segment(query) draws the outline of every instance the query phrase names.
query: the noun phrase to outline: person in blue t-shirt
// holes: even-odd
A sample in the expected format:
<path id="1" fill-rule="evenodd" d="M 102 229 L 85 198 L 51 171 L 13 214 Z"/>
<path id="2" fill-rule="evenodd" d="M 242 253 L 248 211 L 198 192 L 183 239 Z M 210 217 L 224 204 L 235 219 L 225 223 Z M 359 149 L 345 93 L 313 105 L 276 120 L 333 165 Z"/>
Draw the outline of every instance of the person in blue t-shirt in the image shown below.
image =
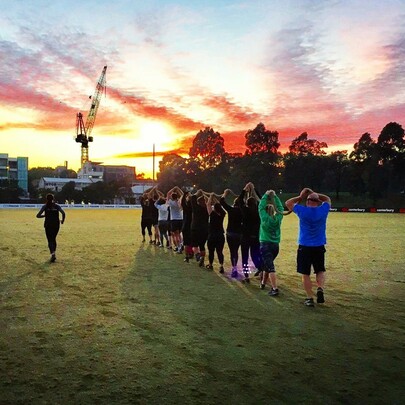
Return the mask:
<path id="1" fill-rule="evenodd" d="M 308 188 L 304 188 L 298 197 L 293 197 L 285 202 L 286 207 L 297 215 L 299 219 L 299 229 L 297 259 L 297 272 L 302 275 L 303 286 L 307 295 L 304 304 L 308 306 L 314 306 L 314 301 L 312 288 L 311 273 L 311 265 L 316 275 L 317 291 L 317 303 L 324 303 L 325 265 L 326 223 L 331 206 L 331 200 L 328 196 L 317 193 Z M 305 201 L 305 205 L 298 204 Z"/>

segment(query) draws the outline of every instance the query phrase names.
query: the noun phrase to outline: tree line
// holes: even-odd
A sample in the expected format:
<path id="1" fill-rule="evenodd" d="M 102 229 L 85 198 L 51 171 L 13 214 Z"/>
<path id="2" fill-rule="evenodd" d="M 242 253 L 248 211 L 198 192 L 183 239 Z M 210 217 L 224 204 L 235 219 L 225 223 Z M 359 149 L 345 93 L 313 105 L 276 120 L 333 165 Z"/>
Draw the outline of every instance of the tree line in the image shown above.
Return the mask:
<path id="1" fill-rule="evenodd" d="M 348 192 L 354 196 L 366 196 L 375 201 L 385 195 L 404 195 L 405 187 L 405 147 L 404 130 L 401 125 L 395 122 L 390 122 L 384 127 L 376 140 L 368 133 L 362 134 L 350 153 L 346 150 L 335 151 L 328 154 L 325 150 L 328 146 L 325 142 L 310 138 L 306 132 L 293 139 L 286 153 L 282 154 L 279 150 L 279 132 L 268 130 L 262 122 L 245 134 L 245 151 L 241 153 L 230 153 L 226 151 L 224 139 L 220 133 L 209 127 L 199 131 L 194 138 L 187 158 L 174 154 L 166 154 L 159 163 L 157 178 L 160 190 L 166 191 L 176 186 L 220 192 L 227 188 L 237 191 L 250 181 L 254 182 L 257 189 L 265 191 L 269 186 L 278 191 L 295 193 L 305 187 L 330 193 L 338 201 L 341 192 Z M 134 202 L 129 183 L 124 181 L 111 183 L 99 182 L 91 185 L 82 191 L 76 190 L 73 183 L 68 183 L 55 195 L 58 201 L 73 200 L 77 202 L 109 203 L 118 198 L 130 203 Z M 37 183 L 41 177 L 56 177 L 77 178 L 77 173 L 71 170 L 57 171 L 49 167 L 31 168 L 28 173 L 30 198 L 34 200 L 44 197 L 48 190 L 38 190 Z M 0 202 L 18 202 L 22 192 L 16 181 L 1 180 L 0 185 Z"/>
<path id="2" fill-rule="evenodd" d="M 158 183 L 162 190 L 169 189 L 174 186 L 199 188 L 220 192 L 225 187 L 239 191 L 248 181 L 253 181 L 260 190 L 266 190 L 270 185 L 275 189 L 285 192 L 296 192 L 305 187 L 332 193 L 337 200 L 341 192 L 345 191 L 355 195 L 367 195 L 375 200 L 388 193 L 392 194 L 403 193 L 405 189 L 405 147 L 404 130 L 401 125 L 395 122 L 390 122 L 384 127 L 375 141 L 369 133 L 363 133 L 349 154 L 347 150 L 334 151 L 328 154 L 325 150 L 328 146 L 325 142 L 310 138 L 306 132 L 293 139 L 286 153 L 282 154 L 279 150 L 279 132 L 266 129 L 264 124 L 260 123 L 252 130 L 245 132 L 245 153 L 230 153 L 226 151 L 223 137 L 212 128 L 208 127 L 198 132 L 190 148 L 188 159 L 175 154 L 167 154 L 159 163 Z"/>

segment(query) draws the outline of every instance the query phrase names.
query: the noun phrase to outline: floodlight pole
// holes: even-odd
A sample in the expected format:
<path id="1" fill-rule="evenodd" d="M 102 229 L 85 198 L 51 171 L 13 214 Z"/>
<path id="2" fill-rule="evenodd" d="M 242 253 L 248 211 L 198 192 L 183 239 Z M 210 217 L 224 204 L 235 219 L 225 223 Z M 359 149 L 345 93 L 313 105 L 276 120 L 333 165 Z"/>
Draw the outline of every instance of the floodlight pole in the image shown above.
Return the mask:
<path id="1" fill-rule="evenodd" d="M 153 143 L 153 155 L 152 153 L 153 161 L 153 176 L 152 179 L 154 184 L 155 180 L 155 143 Z"/>

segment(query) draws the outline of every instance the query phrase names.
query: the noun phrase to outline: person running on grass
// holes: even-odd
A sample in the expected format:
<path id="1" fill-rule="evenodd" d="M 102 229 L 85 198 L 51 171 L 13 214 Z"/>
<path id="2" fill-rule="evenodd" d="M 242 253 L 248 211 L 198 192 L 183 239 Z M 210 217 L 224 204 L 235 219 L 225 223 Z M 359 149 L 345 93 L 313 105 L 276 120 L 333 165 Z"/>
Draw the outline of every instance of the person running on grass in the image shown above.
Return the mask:
<path id="1" fill-rule="evenodd" d="M 287 200 L 285 204 L 289 210 L 294 212 L 299 217 L 299 229 L 297 259 L 297 272 L 302 275 L 303 286 L 307 296 L 304 302 L 306 306 L 314 307 L 314 297 L 312 289 L 311 272 L 311 265 L 315 273 L 317 288 L 317 303 L 324 303 L 325 267 L 326 222 L 331 206 L 331 199 L 326 195 L 316 193 L 309 188 L 304 188 L 301 192 L 299 196 Z M 298 204 L 302 202 L 306 205 Z"/>
<path id="2" fill-rule="evenodd" d="M 44 225 L 46 235 L 48 243 L 49 250 L 51 255 L 50 262 L 56 262 L 56 251 L 57 245 L 56 238 L 60 228 L 60 224 L 64 223 L 66 215 L 64 211 L 54 200 L 53 194 L 47 194 L 46 199 L 46 204 L 42 206 L 40 210 L 35 217 L 40 218 L 45 218 Z M 62 220 L 59 219 L 59 212 L 62 216 Z"/>
<path id="3" fill-rule="evenodd" d="M 279 290 L 277 286 L 277 279 L 275 270 L 274 261 L 278 255 L 281 232 L 281 224 L 283 217 L 283 206 L 280 200 L 273 190 L 267 190 L 266 192 L 259 202 L 259 213 L 261 222 L 260 227 L 260 233 L 259 237 L 260 243 L 260 249 L 264 271 L 262 277 L 260 288 L 264 290 L 269 276 L 272 287 L 268 295 L 275 296 L 279 295 Z"/>
<path id="4" fill-rule="evenodd" d="M 225 242 L 223 222 L 225 217 L 226 213 L 217 199 L 214 195 L 214 193 L 211 193 L 206 204 L 209 217 L 208 236 L 207 244 L 209 253 L 208 256 L 209 263 L 206 267 L 210 270 L 213 270 L 213 264 L 215 251 L 216 251 L 220 268 L 219 272 L 222 274 L 224 273 L 224 257 L 223 250 Z"/>
<path id="5" fill-rule="evenodd" d="M 238 253 L 241 242 L 242 232 L 242 213 L 240 208 L 242 204 L 239 196 L 235 199 L 231 207 L 226 201 L 226 197 L 233 193 L 230 189 L 226 189 L 220 199 L 220 202 L 223 208 L 227 211 L 228 215 L 228 222 L 226 232 L 226 239 L 229 249 L 232 268 L 231 276 L 237 279 L 238 275 L 238 271 L 237 266 L 238 265 L 239 253 Z"/>

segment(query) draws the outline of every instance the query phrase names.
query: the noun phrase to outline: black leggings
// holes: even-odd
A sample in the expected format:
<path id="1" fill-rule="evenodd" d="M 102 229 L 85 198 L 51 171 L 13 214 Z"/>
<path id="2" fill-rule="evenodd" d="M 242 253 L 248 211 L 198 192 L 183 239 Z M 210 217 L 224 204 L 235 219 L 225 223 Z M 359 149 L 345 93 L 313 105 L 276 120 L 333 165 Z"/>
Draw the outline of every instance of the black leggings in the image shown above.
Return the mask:
<path id="1" fill-rule="evenodd" d="M 209 263 L 211 266 L 214 260 L 214 256 L 215 250 L 217 253 L 218 261 L 220 265 L 223 265 L 224 261 L 224 257 L 223 250 L 225 242 L 225 239 L 223 234 L 221 235 L 209 236 L 208 238 L 207 245 L 209 253 L 208 255 Z"/>
<path id="2" fill-rule="evenodd" d="M 238 256 L 239 258 L 238 252 L 241 242 L 241 236 L 240 234 L 232 233 L 227 233 L 227 242 L 230 252 L 230 258 L 232 266 L 232 267 L 236 267 L 238 262 Z"/>
<path id="3" fill-rule="evenodd" d="M 48 242 L 48 246 L 51 254 L 55 252 L 57 247 L 56 237 L 59 231 L 59 225 L 55 226 L 47 226 L 45 227 L 45 231 Z"/>
<path id="4" fill-rule="evenodd" d="M 145 229 L 147 229 L 148 234 L 151 238 L 152 234 L 152 219 L 141 219 L 141 232 L 143 237 L 145 237 Z"/>
<path id="5" fill-rule="evenodd" d="M 243 267 L 248 267 L 249 253 L 250 250 L 250 255 L 256 269 L 260 269 L 262 265 L 260 250 L 260 243 L 258 237 L 250 236 L 242 236 L 241 247 L 242 261 Z"/>

